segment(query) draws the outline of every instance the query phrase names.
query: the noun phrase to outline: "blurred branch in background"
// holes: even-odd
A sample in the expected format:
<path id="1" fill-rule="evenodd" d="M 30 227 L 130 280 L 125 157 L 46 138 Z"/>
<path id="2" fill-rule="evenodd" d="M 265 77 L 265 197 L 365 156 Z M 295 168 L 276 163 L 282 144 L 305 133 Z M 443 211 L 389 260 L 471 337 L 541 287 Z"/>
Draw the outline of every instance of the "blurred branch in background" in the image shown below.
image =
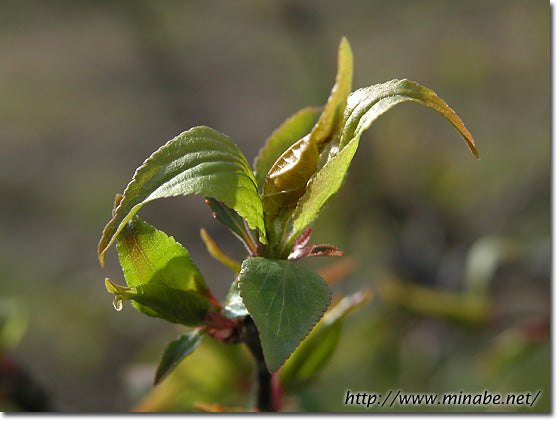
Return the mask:
<path id="1" fill-rule="evenodd" d="M 17 301 L 9 298 L 0 298 L 0 410 L 5 411 L 13 411 L 36 412 L 55 411 L 50 397 L 46 390 L 19 361 L 18 354 L 14 350 L 24 335 L 27 325 L 28 317 Z"/>

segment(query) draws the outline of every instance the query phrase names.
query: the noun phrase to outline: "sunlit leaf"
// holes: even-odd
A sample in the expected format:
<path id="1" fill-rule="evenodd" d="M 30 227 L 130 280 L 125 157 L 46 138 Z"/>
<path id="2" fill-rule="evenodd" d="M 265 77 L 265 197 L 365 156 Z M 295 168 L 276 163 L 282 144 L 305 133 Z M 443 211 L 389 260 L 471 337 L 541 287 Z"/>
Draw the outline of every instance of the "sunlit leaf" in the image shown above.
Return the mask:
<path id="1" fill-rule="evenodd" d="M 261 200 L 257 192 L 254 176 L 244 156 L 228 137 L 210 128 L 201 126 L 190 129 L 171 140 L 155 152 L 137 169 L 133 178 L 124 192 L 122 199 L 114 211 L 114 215 L 105 228 L 98 249 L 99 258 L 102 265 L 107 250 L 115 240 L 119 233 L 141 206 L 150 201 L 160 198 L 191 194 L 198 194 L 217 199 L 236 211 L 245 218 L 250 227 L 259 229 L 262 242 L 266 241 Z"/>
<path id="2" fill-rule="evenodd" d="M 159 282 L 180 290 L 193 290 L 210 299 L 211 295 L 198 268 L 193 263 L 187 250 L 173 238 L 143 221 L 136 216 L 132 219 L 119 234 L 117 238 L 117 250 L 119 254 L 119 260 L 126 280 L 129 287 L 152 282 Z"/>
<path id="3" fill-rule="evenodd" d="M 260 151 L 254 162 L 255 175 L 259 190 L 261 189 L 267 173 L 276 161 L 289 147 L 309 133 L 319 118 L 320 111 L 314 108 L 305 108 L 290 117 L 277 129 L 273 133 L 267 140 L 265 145 Z"/>
<path id="4" fill-rule="evenodd" d="M 473 138 L 458 115 L 433 91 L 414 82 L 404 79 L 390 81 L 357 90 L 348 97 L 348 103 L 345 112 L 340 146 L 341 150 L 352 140 L 360 136 L 381 115 L 397 104 L 406 101 L 415 101 L 438 112 L 443 116 L 454 126 L 464 139 L 474 156 L 479 157 Z"/>
<path id="5" fill-rule="evenodd" d="M 106 279 L 106 286 L 109 292 L 115 294 L 115 307 L 118 311 L 122 306 L 123 301 L 131 300 L 135 308 L 147 315 L 153 317 L 161 318 L 173 323 L 177 323 L 192 327 L 199 326 L 204 324 L 204 320 L 210 311 L 216 311 L 217 307 L 206 298 L 194 291 L 174 289 L 163 283 L 155 282 L 137 285 L 133 287 L 125 287 L 117 285 Z"/>
<path id="6" fill-rule="evenodd" d="M 316 173 L 319 163 L 319 155 L 325 143 L 338 135 L 342 120 L 347 98 L 351 90 L 353 65 L 352 53 L 348 41 L 344 37 L 339 45 L 338 62 L 338 69 L 335 84 L 319 119 L 309 134 L 303 137 L 280 155 L 270 168 L 263 183 L 262 194 L 264 212 L 267 229 L 271 232 L 271 236 L 275 235 L 272 222 L 281 214 L 294 208 L 298 200 L 304 193 L 309 179 Z"/>
<path id="7" fill-rule="evenodd" d="M 310 137 L 314 143 L 321 145 L 338 130 L 346 106 L 347 98 L 351 91 L 353 75 L 353 57 L 349 42 L 344 36 L 339 44 L 338 59 L 338 69 L 335 84 L 328 99 L 325 107 L 317 123 L 312 130 Z"/>
<path id="8" fill-rule="evenodd" d="M 182 335 L 177 339 L 168 343 L 163 353 L 155 375 L 154 384 L 157 384 L 162 381 L 164 377 L 168 375 L 182 360 L 193 352 L 199 344 L 201 339 L 201 333 L 195 330 L 189 333 Z"/>
<path id="9" fill-rule="evenodd" d="M 341 187 L 349 166 L 358 146 L 359 138 L 356 138 L 340 152 L 334 156 L 317 172 L 309 183 L 305 193 L 299 200 L 293 215 L 292 231 L 290 239 L 295 239 L 312 223 L 329 200 Z M 287 244 L 291 244 L 290 240 Z"/>
<path id="10" fill-rule="evenodd" d="M 261 341 L 266 364 L 271 373 L 277 371 L 298 345 L 307 335 L 323 314 L 330 302 L 331 296 L 330 289 L 324 280 L 316 273 L 284 260 L 275 260 L 258 257 L 245 260 L 242 266 L 242 270 L 239 276 L 241 297 L 257 327 Z"/>
<path id="11" fill-rule="evenodd" d="M 331 155 L 326 163 L 313 177 L 309 183 L 304 195 L 299 200 L 293 215 L 293 227 L 290 239 L 295 239 L 303 230 L 309 226 L 329 199 L 340 189 L 348 168 L 357 148 L 361 134 L 381 115 L 397 104 L 407 101 L 415 101 L 435 110 L 444 116 L 461 134 L 473 154 L 478 158 L 478 154 L 472 137 L 457 114 L 440 98 L 432 91 L 414 82 L 406 80 L 394 80 L 357 90 L 348 97 L 347 105 L 344 115 L 341 135 L 338 151 Z"/>
<path id="12" fill-rule="evenodd" d="M 134 306 L 144 313 L 156 317 L 160 317 L 173 322 L 189 325 L 196 325 L 201 323 L 207 312 L 216 308 L 212 303 L 216 303 L 200 272 L 191 260 L 187 250 L 173 239 L 135 216 L 127 224 L 117 237 L 117 247 L 120 262 L 128 287 L 120 292 L 114 292 L 120 300 L 133 300 Z"/>
<path id="13" fill-rule="evenodd" d="M 234 260 L 221 251 L 221 249 L 217 246 L 216 242 L 212 239 L 205 229 L 201 228 L 200 234 L 203 241 L 210 255 L 223 264 L 228 267 L 237 275 L 239 272 L 241 267 L 240 263 Z"/>
<path id="14" fill-rule="evenodd" d="M 319 149 L 317 145 L 311 142 L 308 135 L 294 144 L 285 152 L 281 156 L 274 164 L 267 175 L 263 185 L 262 196 L 263 206 L 267 228 L 269 231 L 270 223 L 281 212 L 294 208 L 298 200 L 305 191 L 307 183 L 317 169 L 319 158 Z M 270 241 L 274 243 L 274 239 Z"/>

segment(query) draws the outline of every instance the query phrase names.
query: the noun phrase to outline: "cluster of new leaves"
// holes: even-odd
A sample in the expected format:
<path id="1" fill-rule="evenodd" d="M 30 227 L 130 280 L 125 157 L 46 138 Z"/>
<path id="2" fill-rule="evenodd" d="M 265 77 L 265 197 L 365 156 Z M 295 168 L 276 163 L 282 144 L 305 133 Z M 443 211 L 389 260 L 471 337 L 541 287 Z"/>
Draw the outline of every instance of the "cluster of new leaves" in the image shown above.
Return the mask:
<path id="1" fill-rule="evenodd" d="M 320 319 L 331 302 L 329 286 L 318 274 L 295 264 L 295 260 L 314 255 L 341 255 L 340 249 L 323 245 L 308 245 L 310 234 L 309 227 L 320 211 L 341 186 L 362 134 L 384 112 L 403 101 L 416 101 L 440 113 L 459 131 L 474 155 L 478 157 L 473 139 L 455 112 L 432 91 L 408 80 L 394 80 L 351 92 L 353 63 L 349 42 L 343 38 L 339 48 L 336 82 L 322 111 L 311 108 L 303 109 L 284 122 L 270 137 L 256 159 L 253 170 L 237 146 L 226 136 L 208 127 L 196 127 L 182 133 L 157 150 L 139 167 L 122 195 L 117 196 L 112 218 L 104 229 L 98 251 L 101 264 L 109 247 L 116 243 L 127 286 L 119 286 L 106 279 L 107 289 L 114 294 L 116 308 L 122 307 L 122 301 L 129 300 L 143 313 L 197 329 L 169 344 L 158 370 L 158 381 L 183 357 L 195 349 L 202 334 L 209 333 L 226 341 L 233 339 L 239 321 L 249 315 L 257 327 L 267 367 L 271 373 L 278 370 Z M 196 193 L 205 197 L 216 218 L 232 230 L 248 249 L 249 255 L 241 265 L 225 261 L 237 273 L 223 306 L 214 298 L 185 248 L 170 237 L 139 219 L 136 214 L 143 205 L 155 199 Z M 220 251 L 207 239 L 210 251 Z"/>

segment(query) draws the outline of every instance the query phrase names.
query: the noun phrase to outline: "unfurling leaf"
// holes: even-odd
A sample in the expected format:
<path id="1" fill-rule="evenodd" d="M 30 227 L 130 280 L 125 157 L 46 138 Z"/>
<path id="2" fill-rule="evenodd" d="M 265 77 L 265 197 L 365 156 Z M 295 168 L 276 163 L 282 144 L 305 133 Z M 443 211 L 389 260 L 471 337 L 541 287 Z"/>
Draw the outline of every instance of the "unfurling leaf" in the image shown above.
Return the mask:
<path id="1" fill-rule="evenodd" d="M 308 245 L 311 235 L 311 228 L 309 228 L 293 243 L 292 250 L 287 259 L 291 261 L 295 261 L 305 257 L 316 256 L 343 256 L 343 252 L 336 247 L 324 244 L 318 245 L 312 244 Z"/>
<path id="2" fill-rule="evenodd" d="M 133 178 L 124 192 L 121 200 L 115 210 L 113 217 L 106 226 L 99 244 L 98 251 L 100 261 L 103 266 L 106 251 L 126 224 L 144 204 L 155 199 L 181 195 L 198 194 L 213 198 L 224 203 L 244 217 L 251 228 L 259 230 L 261 242 L 266 242 L 262 206 L 252 170 L 241 152 L 228 137 L 210 128 L 201 126 L 190 129 L 171 140 L 155 152 L 137 169 Z"/>
<path id="3" fill-rule="evenodd" d="M 189 333 L 182 335 L 177 339 L 168 343 L 163 353 L 155 375 L 154 385 L 162 381 L 182 360 L 193 352 L 199 344 L 201 339 L 201 333 L 196 330 Z"/>
<path id="4" fill-rule="evenodd" d="M 319 158 L 319 149 L 317 144 L 311 142 L 308 135 L 294 144 L 285 152 L 280 157 L 275 163 L 267 175 L 263 185 L 262 199 L 265 216 L 265 223 L 276 217 L 281 211 L 294 208 L 298 200 L 305 191 L 306 185 L 311 176 L 316 172 Z"/>
<path id="5" fill-rule="evenodd" d="M 317 123 L 313 129 L 310 136 L 314 143 L 321 145 L 328 141 L 332 136 L 336 136 L 341 124 L 348 97 L 351 91 L 353 75 L 353 57 L 349 42 L 344 36 L 339 44 L 338 59 L 338 67 L 336 80 L 324 109 Z"/>
<path id="6" fill-rule="evenodd" d="M 146 314 L 189 326 L 200 325 L 208 312 L 218 310 L 219 305 L 206 285 L 201 274 L 191 260 L 187 250 L 171 237 L 142 221 L 136 216 L 130 220 L 117 237 L 117 248 L 121 265 L 128 287 L 120 287 L 114 284 L 107 285 L 108 290 L 116 295 L 117 300 L 132 300 L 135 307 L 140 311 Z"/>
<path id="7" fill-rule="evenodd" d="M 320 114 L 320 110 L 309 107 L 301 110 L 287 119 L 279 128 L 275 130 L 267 140 L 264 147 L 260 151 L 254 162 L 255 177 L 260 191 L 264 182 L 266 175 L 277 160 L 282 154 L 296 142 L 309 133 L 318 119 Z"/>
<path id="8" fill-rule="evenodd" d="M 261 341 L 266 364 L 271 373 L 276 372 L 319 320 L 330 303 L 331 295 L 328 285 L 317 273 L 298 266 L 285 260 L 275 260 L 258 257 L 245 259 L 239 278 L 239 287 L 241 296 L 245 305 L 257 327 Z"/>
<path id="9" fill-rule="evenodd" d="M 351 90 L 353 66 L 352 53 L 348 41 L 344 37 L 339 46 L 337 75 L 335 84 L 319 119 L 309 134 L 301 138 L 282 153 L 270 168 L 263 182 L 262 197 L 266 224 L 275 219 L 279 214 L 293 209 L 299 199 L 305 191 L 308 181 L 317 170 L 319 162 L 319 155 L 326 143 L 338 135 L 340 128 L 347 98 Z M 268 229 L 272 225 L 266 225 Z"/>
<path id="10" fill-rule="evenodd" d="M 394 80 L 357 90 L 348 97 L 347 105 L 344 115 L 339 146 L 331 155 L 326 163 L 312 178 L 309 182 L 305 193 L 299 200 L 293 215 L 293 222 L 292 231 L 289 237 L 290 240 L 296 239 L 303 230 L 309 226 L 329 199 L 340 189 L 348 168 L 357 148 L 361 134 L 381 115 L 397 104 L 407 101 L 415 101 L 435 110 L 446 118 L 459 132 L 475 157 L 479 157 L 472 137 L 457 114 L 440 98 L 432 91 L 414 82 L 406 80 Z"/>

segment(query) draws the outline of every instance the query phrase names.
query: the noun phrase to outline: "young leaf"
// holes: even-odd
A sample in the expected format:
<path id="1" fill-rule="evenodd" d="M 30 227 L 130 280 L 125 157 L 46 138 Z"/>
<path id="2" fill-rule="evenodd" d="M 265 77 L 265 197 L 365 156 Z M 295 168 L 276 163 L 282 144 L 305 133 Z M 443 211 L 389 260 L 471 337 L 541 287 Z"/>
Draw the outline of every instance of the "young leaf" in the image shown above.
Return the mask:
<path id="1" fill-rule="evenodd" d="M 117 250 L 119 254 L 119 260 L 126 280 L 129 287 L 152 282 L 159 282 L 181 290 L 192 290 L 209 299 L 212 295 L 205 283 L 202 275 L 191 259 L 188 251 L 171 237 L 153 227 L 136 216 L 129 222 L 117 237 Z"/>
<path id="2" fill-rule="evenodd" d="M 381 115 L 397 104 L 406 101 L 415 101 L 438 112 L 450 122 L 462 136 L 475 157 L 479 157 L 473 138 L 458 115 L 434 92 L 427 88 L 422 86 L 415 82 L 404 79 L 402 80 L 394 80 L 357 90 L 348 97 L 348 103 L 344 115 L 344 119 L 340 144 L 340 149 L 344 148 L 349 142 L 363 133 Z"/>
<path id="3" fill-rule="evenodd" d="M 294 208 L 298 200 L 305 191 L 306 185 L 311 176 L 316 172 L 319 158 L 319 149 L 317 144 L 311 142 L 308 135 L 294 144 L 282 154 L 272 167 L 266 177 L 263 185 L 262 194 L 263 207 L 265 216 L 265 222 L 268 231 L 271 222 L 282 212 Z"/>
<path id="4" fill-rule="evenodd" d="M 254 176 L 244 156 L 228 137 L 210 128 L 201 126 L 190 129 L 171 140 L 155 152 L 137 169 L 133 178 L 124 192 L 122 199 L 115 210 L 114 215 L 105 228 L 98 248 L 99 260 L 103 266 L 105 253 L 114 241 L 119 233 L 143 204 L 156 199 L 180 195 L 199 194 L 217 199 L 235 210 L 245 219 L 251 228 L 257 228 L 260 233 L 261 242 L 266 242 L 261 199 L 257 192 Z"/>
<path id="5" fill-rule="evenodd" d="M 317 273 L 298 266 L 285 260 L 275 260 L 257 257 L 244 260 L 239 278 L 240 294 L 246 307 L 255 323 L 258 329 L 266 364 L 271 373 L 276 372 L 319 320 L 330 303 L 331 295 L 328 285 Z"/>
<path id="6" fill-rule="evenodd" d="M 160 382 L 180 363 L 182 359 L 191 354 L 199 344 L 202 336 L 199 331 L 195 330 L 192 332 L 182 335 L 177 339 L 168 343 L 164 351 L 156 372 L 154 382 L 154 386 Z"/>
<path id="7" fill-rule="evenodd" d="M 338 67 L 335 85 L 333 87 L 324 109 L 318 121 L 311 132 L 310 138 L 316 144 L 320 145 L 327 141 L 327 139 L 338 132 L 338 127 L 341 123 L 347 100 L 351 90 L 353 74 L 353 57 L 349 42 L 344 36 L 339 44 L 338 59 Z"/>
<path id="8" fill-rule="evenodd" d="M 342 130 L 338 152 L 330 157 L 326 164 L 313 177 L 309 183 L 305 193 L 299 200 L 293 215 L 293 226 L 290 240 L 295 239 L 304 229 L 308 227 L 328 200 L 336 193 L 342 184 L 347 170 L 358 146 L 361 134 L 381 115 L 394 106 L 405 101 L 415 101 L 435 110 L 444 116 L 460 133 L 475 157 L 479 157 L 472 137 L 457 114 L 440 98 L 432 91 L 414 82 L 406 80 L 394 80 L 357 90 L 348 97 L 348 103 L 344 115 Z"/>
<path id="9" fill-rule="evenodd" d="M 194 326 L 200 324 L 209 311 L 217 309 L 218 304 L 206 285 L 200 272 L 192 262 L 187 250 L 173 239 L 135 216 L 125 226 L 117 237 L 117 247 L 120 262 L 128 287 L 119 291 L 116 287 L 114 292 L 119 300 L 133 300 L 133 305 L 142 312 L 154 317 L 160 317 L 173 322 Z"/>
<path id="10" fill-rule="evenodd" d="M 317 216 L 322 208 L 328 201 L 340 188 L 344 180 L 347 170 L 356 151 L 360 138 L 356 138 L 340 152 L 329 159 L 326 163 L 313 177 L 309 182 L 305 193 L 299 200 L 293 215 L 292 230 L 286 245 L 291 245 L 296 238 L 310 225 Z"/>
<path id="11" fill-rule="evenodd" d="M 224 204 L 211 198 L 207 198 L 206 201 L 207 205 L 213 210 L 215 218 L 230 229 L 236 237 L 240 239 L 250 253 L 256 250 L 255 242 L 246 227 L 240 215 L 234 210 L 228 207 Z"/>
<path id="12" fill-rule="evenodd" d="M 336 81 L 322 114 L 310 133 L 302 138 L 281 154 L 270 168 L 263 183 L 262 195 L 266 227 L 272 231 L 273 223 L 280 214 L 293 209 L 299 199 L 305 191 L 307 182 L 317 170 L 320 158 L 319 154 L 327 142 L 338 135 L 347 99 L 351 89 L 353 66 L 352 53 L 347 39 L 343 38 L 339 46 L 338 59 L 338 67 Z"/>
<path id="13" fill-rule="evenodd" d="M 173 323 L 177 323 L 192 327 L 204 325 L 206 317 L 210 311 L 216 311 L 219 309 L 206 298 L 194 291 L 174 289 L 164 283 L 154 282 L 137 285 L 133 287 L 125 287 L 117 285 L 106 279 L 106 286 L 108 291 L 116 295 L 114 304 L 116 309 L 119 310 L 123 301 L 132 300 L 134 307 L 144 314 L 153 317 L 161 318 L 169 321 Z"/>
<path id="14" fill-rule="evenodd" d="M 260 192 L 267 173 L 279 157 L 291 146 L 310 132 L 319 117 L 319 110 L 309 107 L 301 110 L 287 119 L 267 140 L 265 145 L 260 151 L 254 162 L 255 175 L 259 191 Z"/>

